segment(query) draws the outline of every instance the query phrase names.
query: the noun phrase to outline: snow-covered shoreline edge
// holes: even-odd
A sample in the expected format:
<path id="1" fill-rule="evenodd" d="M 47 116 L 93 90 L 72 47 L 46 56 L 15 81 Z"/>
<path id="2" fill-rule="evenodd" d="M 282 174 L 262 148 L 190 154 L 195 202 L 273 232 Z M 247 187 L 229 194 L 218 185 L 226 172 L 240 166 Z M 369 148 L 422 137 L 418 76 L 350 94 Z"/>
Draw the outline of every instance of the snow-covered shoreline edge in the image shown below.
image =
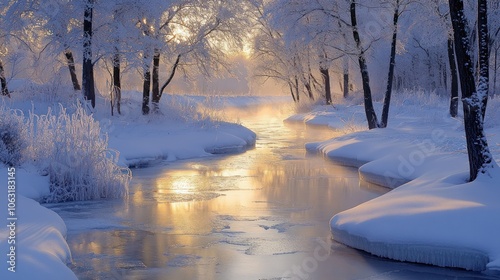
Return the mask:
<path id="1" fill-rule="evenodd" d="M 334 240 L 377 256 L 403 261 L 415 262 L 445 267 L 453 267 L 496 274 L 500 267 L 500 246 L 491 232 L 497 232 L 500 228 L 494 217 L 500 215 L 500 209 L 490 197 L 500 195 L 494 186 L 500 185 L 500 172 L 497 168 L 476 182 L 466 183 L 468 171 L 467 156 L 461 147 L 464 133 L 459 123 L 449 126 L 454 120 L 445 116 L 427 123 L 423 112 L 417 112 L 414 121 L 403 115 L 402 122 L 396 118 L 394 127 L 349 133 L 323 142 L 306 144 L 306 150 L 310 153 L 318 153 L 334 163 L 358 168 L 360 178 L 366 182 L 390 188 L 391 192 L 336 215 L 329 222 Z M 312 113 L 294 115 L 286 121 L 325 126 L 342 131 L 343 116 L 359 114 L 359 108 L 354 110 L 340 105 L 340 109 L 316 108 Z M 488 127 L 489 143 L 498 143 L 498 125 Z M 439 132 L 442 142 L 433 138 L 435 132 Z M 496 150 L 495 159 L 500 156 Z M 364 125 L 358 120 L 357 124 Z"/>
<path id="2" fill-rule="evenodd" d="M 460 248 L 458 251 L 456 248 L 443 246 L 432 246 L 424 244 L 389 244 L 382 242 L 373 242 L 364 237 L 355 235 L 343 230 L 339 229 L 332 225 L 331 230 L 332 234 L 337 242 L 365 251 L 380 257 L 408 262 L 420 263 L 432 265 L 441 264 L 438 266 L 447 267 L 463 268 L 467 270 L 478 271 L 486 270 L 486 266 L 489 262 L 489 258 L 487 254 L 478 250 L 466 248 Z M 461 254 L 459 258 L 456 258 L 457 254 Z"/>
<path id="3" fill-rule="evenodd" d="M 162 161 L 173 162 L 179 160 L 187 160 L 222 154 L 242 153 L 255 147 L 257 136 L 254 132 L 243 126 L 237 124 L 227 123 L 223 123 L 215 132 L 206 130 L 189 132 L 185 131 L 175 132 L 161 131 L 156 135 L 152 135 L 149 140 L 152 140 L 144 147 L 138 147 L 136 143 L 139 139 L 132 139 L 125 137 L 111 135 L 110 140 L 110 147 L 116 150 L 120 153 L 120 159 L 119 164 L 130 168 L 145 167 L 156 164 Z"/>

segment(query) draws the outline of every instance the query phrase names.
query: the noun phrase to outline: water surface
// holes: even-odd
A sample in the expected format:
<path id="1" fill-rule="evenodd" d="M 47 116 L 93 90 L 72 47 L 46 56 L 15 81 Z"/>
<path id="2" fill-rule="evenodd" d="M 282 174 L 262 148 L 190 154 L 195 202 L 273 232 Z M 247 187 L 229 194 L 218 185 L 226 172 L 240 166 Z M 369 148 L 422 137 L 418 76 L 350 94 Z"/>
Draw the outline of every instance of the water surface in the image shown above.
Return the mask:
<path id="1" fill-rule="evenodd" d="M 287 110 L 264 106 L 237 110 L 226 110 L 226 118 L 239 121 L 259 134 L 255 148 L 242 154 L 220 156 L 170 163 L 134 170 L 129 201 L 103 201 L 71 203 L 52 205 L 51 208 L 60 214 L 68 226 L 68 240 L 73 256 L 72 268 L 80 279 L 457 279 L 492 278 L 485 275 L 457 270 L 388 261 L 331 242 L 328 223 L 334 214 L 386 193 L 386 189 L 360 183 L 355 169 L 336 166 L 316 155 L 307 155 L 303 147 L 306 142 L 325 140 L 337 134 L 329 129 L 310 128 L 300 125 L 285 125 L 282 120 L 286 118 Z"/>

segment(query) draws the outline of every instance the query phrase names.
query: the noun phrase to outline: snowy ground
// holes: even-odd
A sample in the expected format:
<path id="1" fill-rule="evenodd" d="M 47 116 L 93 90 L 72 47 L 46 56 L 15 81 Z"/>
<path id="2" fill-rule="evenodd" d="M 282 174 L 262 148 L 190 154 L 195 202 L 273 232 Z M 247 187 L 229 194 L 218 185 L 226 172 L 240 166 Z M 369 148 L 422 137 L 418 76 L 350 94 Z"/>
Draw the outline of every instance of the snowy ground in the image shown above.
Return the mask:
<path id="1" fill-rule="evenodd" d="M 331 160 L 339 164 L 359 167 L 360 176 L 366 181 L 395 189 L 387 194 L 334 216 L 330 223 L 334 239 L 349 246 L 364 250 L 376 255 L 398 260 L 424 263 L 442 266 L 457 267 L 496 274 L 500 267 L 500 244 L 497 237 L 500 227 L 498 198 L 500 194 L 500 172 L 498 168 L 472 183 L 467 183 L 468 169 L 465 139 L 461 118 L 453 119 L 447 113 L 448 104 L 446 99 L 418 94 L 397 95 L 391 109 L 389 128 L 366 131 L 363 106 L 343 104 L 332 106 L 318 106 L 308 113 L 298 114 L 289 118 L 288 122 L 304 122 L 311 125 L 325 125 L 348 134 L 320 143 L 310 143 L 306 145 L 308 151 L 322 153 Z M 499 102 L 493 99 L 489 104 L 486 122 L 488 142 L 495 158 L 500 160 L 500 143 Z M 380 112 L 380 104 L 376 106 Z"/>
<path id="2" fill-rule="evenodd" d="M 109 137 L 109 147 L 120 152 L 120 164 L 131 166 L 144 166 L 165 159 L 171 161 L 190 158 L 204 157 L 216 153 L 240 152 L 255 145 L 256 134 L 241 125 L 236 124 L 237 120 L 225 120 L 220 108 L 224 106 L 248 106 L 264 102 L 283 102 L 283 98 L 232 97 L 226 98 L 193 97 L 185 96 L 177 97 L 164 95 L 160 108 L 160 113 L 147 116 L 142 115 L 140 109 L 140 92 L 124 92 L 122 104 L 122 115 L 111 116 L 108 102 L 102 99 L 97 101 L 98 106 L 93 112 L 94 117 L 100 122 L 101 128 Z M 16 226 L 16 273 L 9 271 L 5 261 L 0 273 L 0 279 L 75 279 L 76 277 L 66 264 L 71 261 L 71 253 L 65 240 L 66 226 L 60 217 L 52 211 L 42 206 L 37 202 L 50 191 L 47 176 L 40 176 L 34 167 L 24 166 L 16 167 L 16 216 L 18 220 Z M 67 99 L 58 97 L 49 98 L 24 91 L 22 95 L 17 95 L 13 86 L 13 98 L 1 100 L 7 107 L 18 109 L 28 116 L 28 110 L 38 114 L 46 114 L 49 107 L 57 111 L 59 102 L 66 105 L 70 114 L 73 109 Z M 9 253 L 11 245 L 8 238 L 11 234 L 8 227 L 3 227 L 0 231 L 0 251 L 5 254 Z M 9 208 L 7 199 L 0 199 L 0 206 L 3 210 Z M 8 176 L 7 168 L 2 166 L 0 175 L 6 180 Z M 27 83 L 21 81 L 18 88 L 26 90 Z M 3 197 L 7 198 L 7 189 L 4 187 Z M 7 211 L 4 211 L 5 222 L 8 220 Z"/>

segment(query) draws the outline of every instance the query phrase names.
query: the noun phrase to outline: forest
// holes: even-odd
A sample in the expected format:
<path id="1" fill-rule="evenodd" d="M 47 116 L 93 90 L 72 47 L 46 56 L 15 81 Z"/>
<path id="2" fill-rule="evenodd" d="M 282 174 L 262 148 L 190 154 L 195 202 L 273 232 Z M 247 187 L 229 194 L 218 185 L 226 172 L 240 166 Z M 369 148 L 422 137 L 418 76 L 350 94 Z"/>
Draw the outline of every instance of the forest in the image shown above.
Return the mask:
<path id="1" fill-rule="evenodd" d="M 358 3 L 346 1 L 117 1 L 2 1 L 0 8 L 2 91 L 5 96 L 9 94 L 7 82 L 15 78 L 29 77 L 39 83 L 56 82 L 72 85 L 74 90 L 81 90 L 92 101 L 95 89 L 118 105 L 122 75 L 134 76 L 134 83 L 123 83 L 128 88 L 143 89 L 145 113 L 158 102 L 176 74 L 192 80 L 197 73 L 212 77 L 231 75 L 230 57 L 240 53 L 245 53 L 253 78 L 272 79 L 282 84 L 282 89 L 298 101 L 302 98 L 321 98 L 330 103 L 332 92 L 340 92 L 345 96 L 362 88 L 362 78 L 358 71 L 359 63 L 358 55 L 363 54 L 366 67 L 371 73 L 375 97 L 381 98 L 391 90 L 422 89 L 442 95 L 456 96 L 457 80 L 452 26 L 448 1 L 432 0 L 367 1 Z M 492 95 L 497 91 L 499 43 L 497 39 L 500 30 L 498 1 L 488 1 L 489 49 L 488 53 Z M 471 46 L 477 49 L 477 1 L 464 1 Z M 99 78 L 95 84 L 93 70 Z M 353 37 L 354 26 L 359 35 Z M 471 59 L 478 61 L 477 55 Z"/>

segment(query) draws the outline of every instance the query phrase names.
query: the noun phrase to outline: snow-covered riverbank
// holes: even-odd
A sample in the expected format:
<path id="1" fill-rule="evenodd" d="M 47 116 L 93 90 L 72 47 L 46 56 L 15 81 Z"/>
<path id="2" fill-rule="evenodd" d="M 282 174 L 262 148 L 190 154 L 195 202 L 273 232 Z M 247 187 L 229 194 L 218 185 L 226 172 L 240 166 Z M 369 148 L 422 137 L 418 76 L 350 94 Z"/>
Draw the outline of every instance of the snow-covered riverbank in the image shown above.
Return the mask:
<path id="1" fill-rule="evenodd" d="M 447 100 L 436 97 L 406 95 L 397 97 L 391 109 L 389 128 L 360 131 L 365 125 L 363 106 L 340 105 L 316 107 L 312 112 L 293 116 L 286 121 L 303 122 L 314 125 L 324 125 L 349 133 L 337 138 L 318 143 L 306 144 L 307 151 L 322 153 L 336 163 L 359 167 L 360 176 L 366 181 L 395 189 L 387 194 L 334 216 L 331 221 L 331 229 L 335 240 L 353 247 L 364 250 L 376 255 L 397 260 L 417 262 L 442 266 L 459 267 L 471 270 L 500 270 L 500 244 L 495 234 L 500 230 L 498 198 L 500 194 L 500 172 L 498 168 L 471 183 L 467 183 L 468 169 L 465 139 L 461 118 L 453 119 L 447 113 Z M 489 105 L 486 119 L 487 137 L 495 159 L 500 159 L 500 126 L 498 122 L 499 102 L 494 99 Z"/>

